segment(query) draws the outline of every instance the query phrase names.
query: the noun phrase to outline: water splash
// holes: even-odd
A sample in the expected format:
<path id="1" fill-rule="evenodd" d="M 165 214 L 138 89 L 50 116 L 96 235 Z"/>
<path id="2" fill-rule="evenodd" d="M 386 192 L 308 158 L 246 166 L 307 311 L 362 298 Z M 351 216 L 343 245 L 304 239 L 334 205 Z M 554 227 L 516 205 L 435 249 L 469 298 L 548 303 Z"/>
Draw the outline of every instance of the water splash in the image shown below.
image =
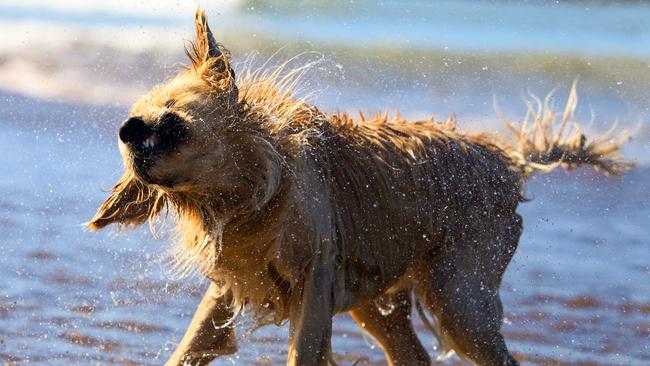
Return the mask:
<path id="1" fill-rule="evenodd" d="M 390 296 L 382 296 L 374 300 L 374 303 L 378 311 L 379 311 L 381 315 L 386 316 L 390 315 L 395 309 L 396 308 L 396 304 L 394 303 L 394 299 Z"/>

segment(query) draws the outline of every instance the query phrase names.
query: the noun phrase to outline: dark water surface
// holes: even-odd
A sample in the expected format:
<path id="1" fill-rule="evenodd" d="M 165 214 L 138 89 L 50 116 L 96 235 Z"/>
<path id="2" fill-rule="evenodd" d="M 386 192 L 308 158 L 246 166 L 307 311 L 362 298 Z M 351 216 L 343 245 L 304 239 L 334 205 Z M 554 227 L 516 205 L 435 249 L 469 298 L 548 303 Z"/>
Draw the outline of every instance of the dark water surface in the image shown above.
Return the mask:
<path id="1" fill-rule="evenodd" d="M 76 107 L 17 98 L 3 98 L 4 119 L 0 119 L 0 263 L 0 363 L 51 365 L 161 365 L 181 336 L 207 283 L 194 280 L 170 280 L 165 254 L 168 247 L 166 239 L 154 240 L 145 228 L 136 231 L 88 233 L 80 225 L 90 218 L 105 195 L 99 188 L 108 189 L 122 172 L 113 131 L 123 111 L 118 109 Z M 526 227 L 518 252 L 505 277 L 503 291 L 506 321 L 503 329 L 510 347 L 525 364 L 564 365 L 650 365 L 650 168 L 641 166 L 622 179 L 602 178 L 589 170 L 540 176 L 528 184 L 528 196 L 534 200 L 520 207 Z M 281 365 L 286 358 L 286 328 L 269 327 L 247 335 L 242 328 L 239 354 L 214 362 L 218 365 Z M 350 365 L 360 358 L 361 364 L 385 365 L 381 351 L 362 335 L 346 314 L 335 320 L 333 346 L 341 365 Z M 433 356 L 435 342 L 418 321 L 419 332 Z M 446 364 L 461 364 L 454 357 Z"/>

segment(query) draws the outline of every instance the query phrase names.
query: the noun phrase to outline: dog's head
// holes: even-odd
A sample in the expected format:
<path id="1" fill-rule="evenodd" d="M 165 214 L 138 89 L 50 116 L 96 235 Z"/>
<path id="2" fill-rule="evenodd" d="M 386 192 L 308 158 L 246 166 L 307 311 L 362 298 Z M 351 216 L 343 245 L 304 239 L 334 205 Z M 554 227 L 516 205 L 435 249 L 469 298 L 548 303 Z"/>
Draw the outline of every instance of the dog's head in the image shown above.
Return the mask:
<path id="1" fill-rule="evenodd" d="M 135 103 L 128 118 L 119 129 L 119 148 L 126 167 L 133 172 L 136 177 L 146 184 L 159 186 L 165 189 L 178 190 L 193 183 L 192 179 L 200 175 L 203 168 L 215 164 L 215 153 L 221 157 L 224 153 L 218 150 L 226 146 L 221 133 L 237 117 L 239 107 L 235 75 L 231 67 L 228 52 L 222 45 L 216 42 L 208 26 L 206 17 L 203 12 L 197 11 L 195 24 L 197 33 L 197 40 L 186 49 L 192 63 L 177 75 L 152 90 Z"/>
<path id="2" fill-rule="evenodd" d="M 195 21 L 197 39 L 185 49 L 192 63 L 172 78 L 150 91 L 135 104 L 128 118 L 119 129 L 119 149 L 127 171 L 89 224 L 90 229 L 98 229 L 112 223 L 118 223 L 126 226 L 142 224 L 146 219 L 160 211 L 160 197 L 180 196 L 193 194 L 211 199 L 218 191 L 223 201 L 241 200 L 256 193 L 251 191 L 250 182 L 255 180 L 255 172 L 251 171 L 251 164 L 260 168 L 250 146 L 250 137 L 236 131 L 249 129 L 240 125 L 244 112 L 239 97 L 229 53 L 222 45 L 216 42 L 209 28 L 205 14 L 198 10 Z"/>

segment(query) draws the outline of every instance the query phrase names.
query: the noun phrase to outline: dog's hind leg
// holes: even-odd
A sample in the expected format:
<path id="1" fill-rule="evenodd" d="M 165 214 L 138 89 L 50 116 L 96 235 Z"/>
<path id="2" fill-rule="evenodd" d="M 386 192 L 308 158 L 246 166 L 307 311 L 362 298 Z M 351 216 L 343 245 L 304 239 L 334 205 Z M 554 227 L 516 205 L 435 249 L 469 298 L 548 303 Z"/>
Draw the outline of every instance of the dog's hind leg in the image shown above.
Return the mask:
<path id="1" fill-rule="evenodd" d="M 350 311 L 353 318 L 361 328 L 369 333 L 377 340 L 384 351 L 390 366 L 430 366 L 430 359 L 426 351 L 420 342 L 412 326 L 410 316 L 411 302 L 408 290 L 391 295 L 390 305 L 392 309 L 384 315 L 373 300 Z"/>
<path id="2" fill-rule="evenodd" d="M 442 336 L 453 349 L 460 355 L 471 360 L 481 366 L 514 366 L 518 364 L 508 351 L 505 341 L 500 331 L 501 316 L 498 310 L 498 296 L 479 296 L 474 299 L 468 298 L 462 299 L 456 298 L 452 295 L 442 301 L 442 306 L 437 310 L 442 332 Z M 462 285 L 457 281 L 453 281 L 454 285 L 459 289 L 459 293 L 475 293 L 476 289 L 471 289 Z"/>
<path id="3" fill-rule="evenodd" d="M 418 296 L 440 321 L 441 335 L 450 346 L 461 356 L 483 366 L 513 366 L 518 364 L 508 351 L 504 338 L 500 332 L 503 313 L 498 291 L 503 274 L 517 246 L 522 227 L 520 217 L 515 214 L 509 219 L 496 219 L 491 223 L 484 223 L 483 227 L 468 230 L 461 239 L 448 243 L 445 250 L 437 255 L 433 262 L 428 264 L 429 277 L 418 286 Z"/>

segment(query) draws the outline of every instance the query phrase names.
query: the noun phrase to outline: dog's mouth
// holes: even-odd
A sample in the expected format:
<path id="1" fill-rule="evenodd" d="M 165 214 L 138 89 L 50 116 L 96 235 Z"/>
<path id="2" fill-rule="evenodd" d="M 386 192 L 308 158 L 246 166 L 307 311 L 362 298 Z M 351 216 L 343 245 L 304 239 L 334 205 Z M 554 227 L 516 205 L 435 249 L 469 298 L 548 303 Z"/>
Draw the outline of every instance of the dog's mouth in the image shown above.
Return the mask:
<path id="1" fill-rule="evenodd" d="M 149 137 L 144 140 L 141 145 L 141 149 L 156 151 L 153 149 L 157 147 L 157 146 L 156 146 L 160 139 L 156 133 L 152 133 Z M 158 143 L 158 147 L 161 146 Z"/>
<path id="2" fill-rule="evenodd" d="M 126 145 L 132 154 L 134 172 L 144 180 L 150 183 L 164 185 L 169 184 L 165 180 L 151 176 L 150 171 L 160 157 L 177 152 L 179 146 L 188 140 L 188 130 L 182 119 L 174 113 L 165 113 L 155 125 L 149 127 L 140 117 L 133 117 L 126 121 L 120 129 L 119 135 L 120 141 Z"/>

